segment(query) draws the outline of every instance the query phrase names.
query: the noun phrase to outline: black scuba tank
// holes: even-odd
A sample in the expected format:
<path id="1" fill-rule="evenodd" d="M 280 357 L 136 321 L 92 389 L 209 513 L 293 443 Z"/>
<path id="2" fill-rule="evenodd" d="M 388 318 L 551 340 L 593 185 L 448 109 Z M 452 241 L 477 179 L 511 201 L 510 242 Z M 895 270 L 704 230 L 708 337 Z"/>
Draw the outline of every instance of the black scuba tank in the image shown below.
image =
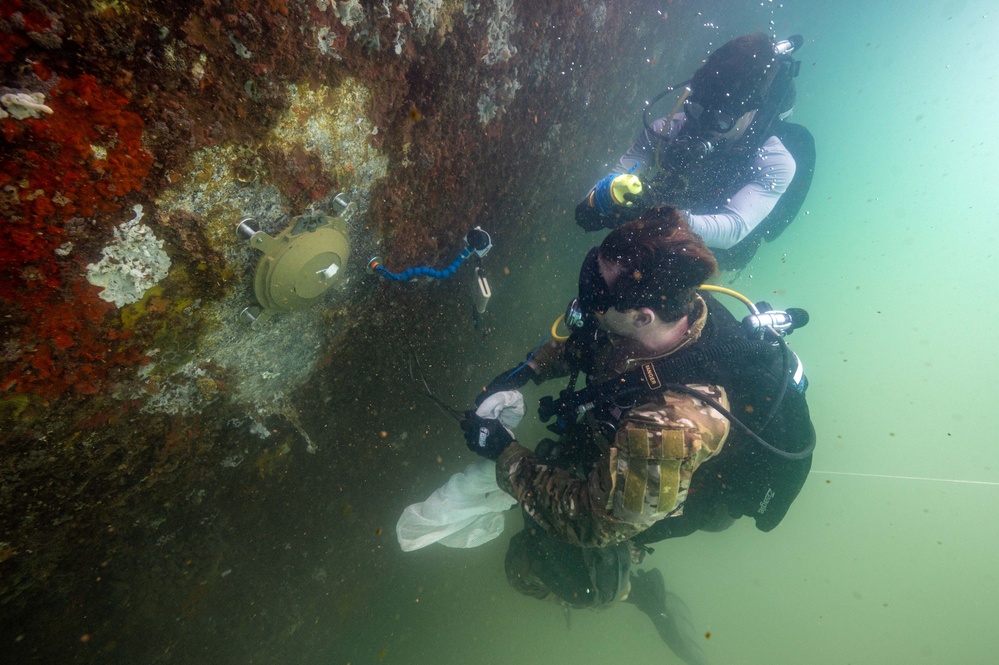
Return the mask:
<path id="1" fill-rule="evenodd" d="M 635 538 L 636 542 L 648 543 L 689 533 L 701 527 L 720 506 L 731 515 L 753 517 L 759 530 L 769 531 L 779 524 L 803 486 L 810 469 L 811 456 L 789 460 L 766 450 L 738 428 L 733 427 L 720 454 L 701 465 L 694 474 L 682 516 L 663 519 Z M 665 383 L 701 383 L 724 386 L 729 399 L 731 412 L 759 436 L 780 450 L 793 453 L 803 451 L 814 445 L 815 436 L 804 395 L 793 388 L 787 389 L 778 409 L 768 423 L 763 422 L 770 412 L 773 399 L 781 392 L 781 384 L 786 381 L 780 347 L 774 346 L 774 354 L 744 362 L 724 354 L 693 369 L 683 371 L 684 376 L 662 377 Z M 701 293 L 710 313 L 699 341 L 680 353 L 719 347 L 728 343 L 735 344 L 745 340 L 745 333 L 739 321 L 723 306 L 707 293 Z"/>

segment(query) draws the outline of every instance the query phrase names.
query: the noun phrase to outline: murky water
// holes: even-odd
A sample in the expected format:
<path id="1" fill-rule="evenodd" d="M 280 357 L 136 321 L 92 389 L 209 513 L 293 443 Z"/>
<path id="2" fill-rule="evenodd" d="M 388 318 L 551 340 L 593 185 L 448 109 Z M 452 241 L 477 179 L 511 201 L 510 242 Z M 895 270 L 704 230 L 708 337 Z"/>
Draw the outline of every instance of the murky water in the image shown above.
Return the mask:
<path id="1" fill-rule="evenodd" d="M 164 508 L 155 528 L 136 528 L 115 552 L 80 553 L 94 572 L 93 586 L 62 593 L 57 569 L 44 572 L 52 601 L 4 624 L 20 660 L 67 652 L 74 662 L 113 662 L 548 665 L 552 663 L 677 662 L 634 606 L 572 613 L 570 624 L 557 606 L 523 597 L 508 587 L 502 565 L 508 539 L 520 526 L 513 510 L 503 537 L 471 551 L 438 547 L 402 554 L 393 529 L 404 506 L 422 500 L 472 460 L 453 421 L 422 396 L 410 375 L 410 355 L 420 362 L 429 385 L 442 400 L 464 410 L 478 387 L 539 343 L 574 292 L 579 261 L 602 234 L 583 234 L 570 219 L 576 201 L 640 129 L 641 102 L 695 67 L 702 56 L 731 37 L 760 29 L 805 36 L 795 121 L 808 126 L 818 142 L 816 179 L 800 216 L 777 242 L 762 248 L 748 270 L 722 279 L 751 298 L 810 311 L 811 323 L 788 340 L 807 366 L 811 413 L 819 437 L 811 478 L 780 528 L 765 535 L 744 520 L 728 531 L 661 542 L 643 566 L 661 568 L 669 587 L 689 604 L 711 663 L 747 665 L 987 664 L 996 661 L 993 619 L 999 612 L 994 509 L 999 505 L 999 453 L 994 443 L 997 318 L 990 307 L 999 266 L 999 219 L 993 200 L 999 140 L 993 116 L 999 101 L 999 20 L 990 0 L 920 0 L 902 3 L 787 1 L 743 5 L 736 21 L 720 2 L 677 1 L 658 4 L 690 21 L 700 50 L 649 43 L 648 82 L 644 90 L 606 91 L 620 104 L 619 125 L 593 128 L 607 143 L 565 165 L 555 191 L 520 208 L 535 231 L 526 246 L 507 247 L 500 236 L 488 262 L 495 295 L 481 335 L 461 298 L 440 297 L 441 310 L 416 311 L 400 289 L 393 307 L 369 313 L 346 343 L 351 365 L 324 368 L 298 409 L 302 425 L 320 449 L 308 456 L 294 434 L 238 473 Z M 546 434 L 531 408 L 517 435 L 531 443 Z M 131 561 L 131 551 L 153 552 L 154 565 Z M 525 391 L 530 406 L 545 392 L 530 385 Z M 670 62 L 667 77 L 649 61 Z M 373 358 L 371 339 L 384 342 Z"/>
<path id="2" fill-rule="evenodd" d="M 991 619 L 999 610 L 993 552 L 999 539 L 991 525 L 999 498 L 999 454 L 992 442 L 996 322 L 990 306 L 999 248 L 992 182 L 999 138 L 992 129 L 999 65 L 994 8 L 988 2 L 836 3 L 789 2 L 773 12 L 777 35 L 800 31 L 806 38 L 795 120 L 810 127 L 818 143 L 818 167 L 804 213 L 778 242 L 764 248 L 733 286 L 754 298 L 809 309 L 812 323 L 789 340 L 805 362 L 811 382 L 809 400 L 819 438 L 811 479 L 784 523 L 769 535 L 741 523 L 729 531 L 662 543 L 646 563 L 663 569 L 669 585 L 689 603 L 705 636 L 704 649 L 716 663 L 988 663 L 994 660 Z M 502 539 L 469 553 L 436 549 L 391 557 L 404 581 L 384 601 L 401 615 L 387 627 L 376 621 L 347 650 L 347 660 L 379 656 L 404 662 L 549 663 L 557 652 L 557 662 L 609 662 L 627 653 L 643 662 L 673 662 L 642 615 L 629 605 L 598 613 L 575 612 L 571 631 L 556 608 L 520 596 L 504 587 Z M 505 344 L 529 349 L 544 325 L 522 308 L 502 304 L 507 296 L 555 311 L 571 289 L 572 269 L 561 269 L 550 295 L 544 266 L 536 264 L 515 295 L 499 294 L 495 306 L 503 315 L 497 334 Z M 589 237 L 567 239 L 579 257 Z"/>

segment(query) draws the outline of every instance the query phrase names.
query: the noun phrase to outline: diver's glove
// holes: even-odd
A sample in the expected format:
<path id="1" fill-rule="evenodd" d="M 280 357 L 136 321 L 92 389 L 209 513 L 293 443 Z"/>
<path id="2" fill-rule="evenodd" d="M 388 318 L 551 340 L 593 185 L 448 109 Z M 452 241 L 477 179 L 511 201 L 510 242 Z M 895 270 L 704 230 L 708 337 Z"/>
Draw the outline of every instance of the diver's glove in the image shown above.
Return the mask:
<path id="1" fill-rule="evenodd" d="M 575 209 L 575 218 L 578 225 L 587 231 L 595 231 L 605 227 L 612 228 L 638 216 L 648 206 L 645 199 L 646 185 L 642 179 L 632 174 L 610 174 L 598 182 L 587 196 Z"/>
<path id="2" fill-rule="evenodd" d="M 459 423 L 464 433 L 468 449 L 485 458 L 495 461 L 500 455 L 514 440 L 508 429 L 501 424 L 498 420 L 482 418 L 470 410 L 465 412 L 465 418 Z"/>
<path id="3" fill-rule="evenodd" d="M 480 406 L 484 400 L 495 393 L 510 390 L 515 390 L 522 387 L 536 376 L 536 371 L 529 365 L 525 364 L 516 368 L 512 368 L 498 375 L 475 397 L 474 402 L 476 406 Z"/>
<path id="4" fill-rule="evenodd" d="M 644 184 L 638 176 L 633 174 L 610 174 L 596 184 L 591 195 L 592 204 L 603 215 L 611 215 L 619 213 L 622 209 L 626 209 L 638 205 L 641 200 L 644 189 Z"/>
<path id="5" fill-rule="evenodd" d="M 605 228 L 612 228 L 618 224 L 621 220 L 609 219 L 600 214 L 589 202 L 590 196 L 586 198 L 577 205 L 575 212 L 575 220 L 577 225 L 581 227 L 584 231 L 591 232 L 598 231 Z"/>

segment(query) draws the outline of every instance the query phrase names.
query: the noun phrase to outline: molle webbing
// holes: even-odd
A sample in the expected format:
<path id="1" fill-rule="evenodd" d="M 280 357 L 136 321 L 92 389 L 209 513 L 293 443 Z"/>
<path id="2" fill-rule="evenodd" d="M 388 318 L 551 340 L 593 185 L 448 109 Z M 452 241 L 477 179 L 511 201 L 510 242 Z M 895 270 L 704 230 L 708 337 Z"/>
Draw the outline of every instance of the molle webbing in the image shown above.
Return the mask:
<path id="1" fill-rule="evenodd" d="M 637 513 L 642 513 L 646 496 L 649 490 L 650 474 L 658 481 L 658 497 L 655 512 L 666 512 L 674 508 L 677 500 L 680 478 L 680 469 L 685 455 L 684 434 L 682 430 L 663 430 L 650 436 L 649 430 L 638 428 L 629 428 L 624 432 L 627 438 L 628 464 L 628 472 L 625 482 L 623 501 L 625 509 Z"/>

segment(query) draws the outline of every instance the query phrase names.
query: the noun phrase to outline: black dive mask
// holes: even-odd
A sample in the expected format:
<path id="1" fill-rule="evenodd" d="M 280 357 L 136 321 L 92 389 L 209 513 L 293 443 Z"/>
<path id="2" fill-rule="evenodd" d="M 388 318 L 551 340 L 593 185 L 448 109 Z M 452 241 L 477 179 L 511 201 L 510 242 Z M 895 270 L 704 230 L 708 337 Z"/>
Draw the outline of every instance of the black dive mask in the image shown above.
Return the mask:
<path id="1" fill-rule="evenodd" d="M 587 254 L 580 271 L 578 286 L 578 298 L 571 303 L 567 311 L 565 321 L 571 325 L 570 319 L 582 322 L 574 324 L 578 327 L 590 321 L 594 321 L 594 315 L 604 313 L 613 307 L 622 312 L 631 309 L 638 309 L 644 307 L 652 307 L 662 301 L 658 294 L 636 292 L 632 289 L 631 299 L 623 293 L 614 294 L 601 275 L 598 261 L 599 249 L 595 247 Z M 621 276 L 619 280 L 626 280 L 627 276 Z"/>
<path id="2" fill-rule="evenodd" d="M 699 103 L 688 98 L 684 103 L 684 114 L 690 127 L 697 133 L 713 132 L 723 134 L 731 130 L 741 116 L 736 116 L 720 109 L 707 109 Z"/>

